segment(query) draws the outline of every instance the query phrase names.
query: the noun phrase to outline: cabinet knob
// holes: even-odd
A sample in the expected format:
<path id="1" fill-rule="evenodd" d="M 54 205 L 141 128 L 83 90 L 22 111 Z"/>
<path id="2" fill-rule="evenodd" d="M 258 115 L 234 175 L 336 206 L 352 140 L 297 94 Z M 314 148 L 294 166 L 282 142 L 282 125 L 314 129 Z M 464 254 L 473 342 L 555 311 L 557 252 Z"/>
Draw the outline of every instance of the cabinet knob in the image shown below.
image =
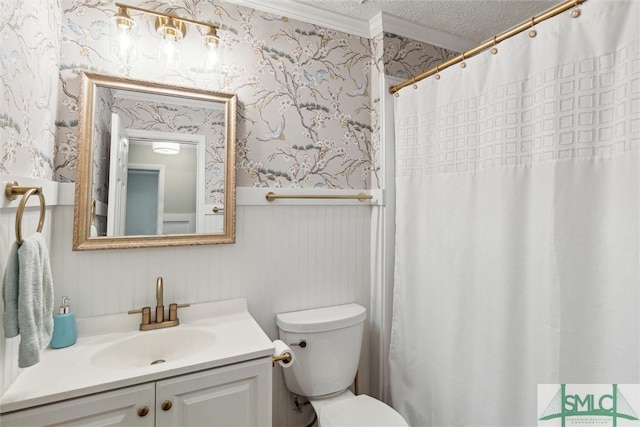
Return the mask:
<path id="1" fill-rule="evenodd" d="M 138 407 L 138 412 L 137 410 L 138 416 L 142 417 L 146 416 L 149 412 L 149 408 L 147 406 L 143 406 L 139 408 Z"/>
<path id="2" fill-rule="evenodd" d="M 169 400 L 165 400 L 161 405 L 162 410 L 167 411 L 171 409 L 172 407 L 172 402 Z"/>

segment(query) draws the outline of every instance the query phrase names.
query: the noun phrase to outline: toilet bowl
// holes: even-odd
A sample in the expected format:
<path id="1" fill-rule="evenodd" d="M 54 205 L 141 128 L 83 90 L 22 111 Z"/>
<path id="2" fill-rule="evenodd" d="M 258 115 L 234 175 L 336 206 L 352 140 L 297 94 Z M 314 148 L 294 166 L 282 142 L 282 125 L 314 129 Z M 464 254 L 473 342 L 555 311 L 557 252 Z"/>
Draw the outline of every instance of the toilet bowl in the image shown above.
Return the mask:
<path id="1" fill-rule="evenodd" d="M 281 340 L 290 346 L 295 356 L 292 366 L 283 370 L 287 388 L 294 393 L 308 398 L 317 414 L 319 427 L 394 426 L 409 426 L 402 416 L 388 405 L 367 395 L 355 395 L 348 389 L 355 377 L 360 357 L 364 321 L 366 317 L 366 309 L 358 304 L 347 304 L 308 310 L 278 314 L 276 318 Z"/>
<path id="2" fill-rule="evenodd" d="M 348 390 L 339 396 L 326 399 L 309 399 L 318 417 L 318 425 L 322 427 L 356 427 L 373 426 L 396 427 L 403 427 L 408 425 L 402 416 L 391 407 L 382 402 L 364 394 L 356 396 Z"/>

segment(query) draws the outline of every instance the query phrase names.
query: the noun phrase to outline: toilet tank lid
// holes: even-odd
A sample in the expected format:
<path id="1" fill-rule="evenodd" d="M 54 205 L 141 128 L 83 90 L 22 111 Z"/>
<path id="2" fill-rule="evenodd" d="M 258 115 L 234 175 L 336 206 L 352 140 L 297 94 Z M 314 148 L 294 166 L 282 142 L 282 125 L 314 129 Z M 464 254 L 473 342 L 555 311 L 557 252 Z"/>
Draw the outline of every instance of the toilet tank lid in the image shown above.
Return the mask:
<path id="1" fill-rule="evenodd" d="M 278 327 L 282 330 L 288 332 L 317 332 L 328 331 L 348 327 L 363 322 L 366 317 L 366 309 L 358 304 L 352 303 L 343 305 L 319 308 L 307 310 L 278 314 L 276 317 Z"/>

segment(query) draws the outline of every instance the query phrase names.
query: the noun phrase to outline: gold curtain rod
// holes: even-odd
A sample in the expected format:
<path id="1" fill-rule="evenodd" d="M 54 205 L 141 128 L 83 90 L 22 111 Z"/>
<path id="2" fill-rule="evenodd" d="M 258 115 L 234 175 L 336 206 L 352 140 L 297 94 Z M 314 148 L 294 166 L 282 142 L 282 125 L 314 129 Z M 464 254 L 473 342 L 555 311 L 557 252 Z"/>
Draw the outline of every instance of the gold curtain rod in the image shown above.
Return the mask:
<path id="1" fill-rule="evenodd" d="M 395 86 L 389 88 L 389 93 L 394 94 L 403 88 L 440 72 L 449 67 L 472 57 L 515 35 L 531 28 L 535 25 L 566 11 L 583 3 L 588 0 L 569 0 L 537 16 L 533 17 L 529 20 L 486 41 L 478 46 L 455 57 Z"/>
<path id="2" fill-rule="evenodd" d="M 174 20 L 192 24 L 212 29 L 219 29 L 219 26 L 194 20 L 187 18 L 183 18 L 172 14 L 153 11 L 142 8 L 136 6 L 132 6 L 116 2 L 115 5 L 120 8 L 141 12 L 153 15 L 159 17 L 163 17 L 170 18 Z"/>
<path id="3" fill-rule="evenodd" d="M 361 203 L 368 199 L 372 199 L 374 196 L 361 193 L 354 195 L 313 195 L 309 194 L 291 195 L 279 195 L 272 192 L 268 192 L 265 197 L 270 202 L 276 199 L 340 199 L 359 200 Z"/>

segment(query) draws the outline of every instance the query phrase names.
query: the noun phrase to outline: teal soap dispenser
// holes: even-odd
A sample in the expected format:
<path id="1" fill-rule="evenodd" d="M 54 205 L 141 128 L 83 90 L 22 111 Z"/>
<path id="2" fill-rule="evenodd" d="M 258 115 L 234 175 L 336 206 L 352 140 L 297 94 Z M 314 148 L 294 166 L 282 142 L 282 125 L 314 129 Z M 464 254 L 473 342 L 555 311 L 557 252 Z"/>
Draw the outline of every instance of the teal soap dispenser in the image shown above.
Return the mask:
<path id="1" fill-rule="evenodd" d="M 76 343 L 77 339 L 77 330 L 75 313 L 70 312 L 69 303 L 72 300 L 66 296 L 62 296 L 62 304 L 59 309 L 59 313 L 54 316 L 54 321 L 52 338 L 50 343 L 50 347 L 56 349 L 70 346 Z"/>

